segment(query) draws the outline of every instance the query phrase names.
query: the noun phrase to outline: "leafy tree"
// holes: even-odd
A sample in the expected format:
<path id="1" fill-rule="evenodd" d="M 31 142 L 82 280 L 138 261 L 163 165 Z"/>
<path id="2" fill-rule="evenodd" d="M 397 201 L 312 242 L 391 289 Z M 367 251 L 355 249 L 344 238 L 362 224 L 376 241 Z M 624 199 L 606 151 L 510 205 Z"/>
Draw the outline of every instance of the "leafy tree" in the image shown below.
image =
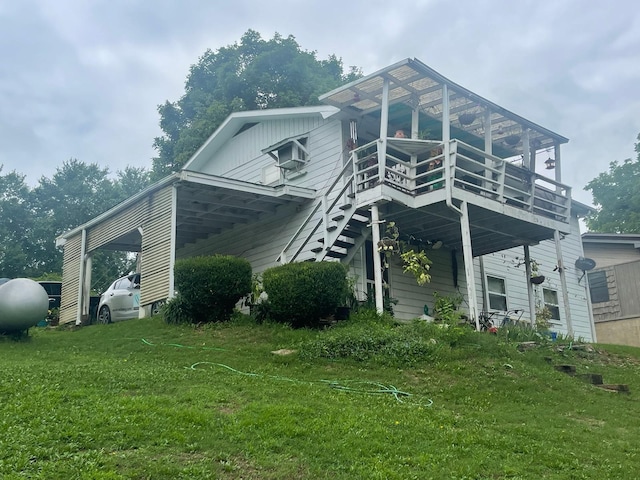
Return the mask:
<path id="1" fill-rule="evenodd" d="M 51 179 L 42 177 L 33 192 L 35 209 L 38 219 L 37 226 L 39 230 L 37 236 L 36 255 L 39 260 L 39 269 L 44 272 L 62 272 L 62 254 L 55 246 L 55 238 L 61 234 L 86 222 L 107 210 L 146 187 L 150 181 L 149 172 L 141 168 L 127 167 L 122 171 L 118 171 L 114 181 L 109 176 L 109 170 L 94 163 L 88 164 L 76 159 L 70 159 L 58 168 Z M 104 290 L 114 279 L 127 273 L 133 268 L 134 260 L 124 252 L 100 251 L 93 255 L 92 287 L 98 291 Z"/>
<path id="2" fill-rule="evenodd" d="M 0 176 L 0 277 L 6 277 L 11 278 L 30 275 L 34 273 L 34 264 L 31 243 L 33 232 L 33 217 L 29 195 L 29 188 L 24 181 L 25 176 L 13 171 L 5 175 Z M 0 174 L 2 171 L 2 166 L 0 166 Z"/>
<path id="3" fill-rule="evenodd" d="M 0 276 L 16 277 L 53 278 L 62 274 L 62 252 L 55 247 L 55 238 L 64 232 L 78 226 L 145 188 L 150 182 L 150 173 L 142 168 L 127 167 L 122 171 L 118 171 L 114 179 L 110 178 L 108 169 L 71 159 L 58 168 L 52 178 L 41 177 L 37 187 L 30 189 L 24 182 L 24 175 L 14 172 L 0 176 Z M 94 255 L 93 270 L 93 285 L 95 290 L 102 290 L 114 279 L 130 271 L 135 260 L 123 252 L 99 251 Z"/>
<path id="4" fill-rule="evenodd" d="M 606 233 L 640 233 L 640 133 L 635 144 L 636 160 L 626 159 L 621 163 L 614 161 L 610 163 L 608 172 L 601 173 L 586 185 L 585 190 L 591 191 L 597 211 L 586 218 L 586 224 L 590 231 Z"/>
<path id="5" fill-rule="evenodd" d="M 327 60 L 317 60 L 315 51 L 302 50 L 293 36 L 283 37 L 276 33 L 272 39 L 264 40 L 255 30 L 248 30 L 242 37 L 240 42 L 214 51 L 208 49 L 195 65 L 191 66 L 186 82 L 184 95 L 176 102 L 167 101 L 158 107 L 160 122 L 164 135 L 155 139 L 154 145 L 159 155 L 153 161 L 153 178 L 158 179 L 180 169 L 229 114 L 235 111 L 301 106 L 318 104 L 318 96 L 348 81 L 358 78 L 362 74 L 358 68 L 351 66 L 347 75 L 343 71 L 342 61 L 332 54 Z"/>

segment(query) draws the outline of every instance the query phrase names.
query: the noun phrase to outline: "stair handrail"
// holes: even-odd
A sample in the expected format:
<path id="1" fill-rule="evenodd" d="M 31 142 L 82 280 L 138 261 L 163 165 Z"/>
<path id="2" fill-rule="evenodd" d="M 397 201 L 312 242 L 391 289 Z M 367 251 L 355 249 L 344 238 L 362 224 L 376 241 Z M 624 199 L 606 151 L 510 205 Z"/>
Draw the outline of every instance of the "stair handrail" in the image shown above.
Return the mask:
<path id="1" fill-rule="evenodd" d="M 328 196 L 340 180 L 344 177 L 347 170 L 353 163 L 352 159 L 353 151 L 352 151 L 348 162 L 346 162 L 334 180 L 322 195 L 320 199 L 309 214 L 302 223 L 285 246 L 276 260 L 277 262 L 284 263 L 295 260 L 308 241 L 315 233 L 325 220 L 326 214 L 335 205 L 336 201 L 332 202 L 330 207 L 325 207 L 326 212 L 323 212 L 323 214 L 306 239 L 293 254 L 290 260 L 287 259 L 287 251 L 297 239 L 301 233 L 321 207 L 327 203 Z M 336 198 L 337 199 L 343 194 L 353 181 L 355 175 L 352 173 Z"/>

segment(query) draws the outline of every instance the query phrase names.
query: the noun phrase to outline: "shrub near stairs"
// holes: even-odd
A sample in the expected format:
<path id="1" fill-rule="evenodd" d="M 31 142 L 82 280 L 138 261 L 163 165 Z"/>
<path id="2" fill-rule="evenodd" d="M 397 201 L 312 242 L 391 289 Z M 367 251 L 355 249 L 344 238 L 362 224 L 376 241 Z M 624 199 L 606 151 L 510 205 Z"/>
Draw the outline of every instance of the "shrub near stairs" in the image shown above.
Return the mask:
<path id="1" fill-rule="evenodd" d="M 275 321 L 290 324 L 295 327 L 318 326 L 320 319 L 334 314 L 338 306 L 342 305 L 347 293 L 348 285 L 346 274 L 346 269 L 342 264 L 335 262 L 302 262 L 282 265 L 265 270 L 262 277 L 264 289 L 268 296 L 268 317 Z"/>
<path id="2" fill-rule="evenodd" d="M 177 260 L 174 267 L 175 283 L 179 295 L 170 302 L 165 310 L 165 319 L 170 323 L 178 323 L 185 318 L 190 318 L 193 323 L 217 321 L 224 321 L 229 319 L 237 302 L 251 291 L 251 281 L 252 269 L 250 264 L 247 260 L 232 256 L 214 255 L 216 256 L 201 256 Z"/>

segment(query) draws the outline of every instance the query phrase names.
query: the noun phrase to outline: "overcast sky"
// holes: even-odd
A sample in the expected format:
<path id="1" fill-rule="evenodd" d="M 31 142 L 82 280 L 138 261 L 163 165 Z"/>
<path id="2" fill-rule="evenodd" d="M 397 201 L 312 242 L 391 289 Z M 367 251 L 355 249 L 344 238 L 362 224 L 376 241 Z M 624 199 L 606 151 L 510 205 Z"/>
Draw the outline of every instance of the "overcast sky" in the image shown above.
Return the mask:
<path id="1" fill-rule="evenodd" d="M 181 97 L 189 67 L 209 48 L 213 50 L 234 43 L 251 27 L 270 39 L 276 31 L 285 36 L 292 34 L 304 49 L 317 51 L 319 60 L 335 53 L 346 65 L 357 65 L 367 74 L 408 57 L 416 57 L 451 80 L 520 115 L 570 139 L 562 150 L 563 182 L 573 186 L 573 197 L 589 205 L 592 199 L 583 186 L 601 172 L 606 171 L 610 161 L 634 157 L 633 145 L 640 130 L 640 8 L 635 0 L 589 0 L 405 0 L 398 2 L 371 0 L 333 1 L 241 0 L 0 0 L 0 164 L 4 164 L 3 175 L 13 170 L 26 174 L 29 185 L 35 185 L 41 176 L 51 177 L 66 159 L 73 158 L 107 167 L 113 172 L 131 166 L 151 168 L 153 138 L 161 134 L 157 105 Z"/>

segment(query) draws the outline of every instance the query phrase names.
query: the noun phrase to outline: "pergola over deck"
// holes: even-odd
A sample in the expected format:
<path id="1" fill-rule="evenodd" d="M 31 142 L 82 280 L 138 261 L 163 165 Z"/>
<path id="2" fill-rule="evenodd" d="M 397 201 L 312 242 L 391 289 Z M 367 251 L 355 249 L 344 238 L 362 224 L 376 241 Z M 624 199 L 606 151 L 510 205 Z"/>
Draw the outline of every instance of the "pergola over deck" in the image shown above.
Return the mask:
<path id="1" fill-rule="evenodd" d="M 341 109 L 346 116 L 358 117 L 373 113 L 380 115 L 381 138 L 387 137 L 388 124 L 398 120 L 408 108 L 411 112 L 411 138 L 419 138 L 422 132 L 438 135 L 434 139 L 445 141 L 455 138 L 503 158 L 522 156 L 523 166 L 535 172 L 535 153 L 554 150 L 555 164 L 555 181 L 561 182 L 559 145 L 569 142 L 566 138 L 513 113 L 449 80 L 417 59 L 407 59 L 322 95 L 319 100 Z"/>
<path id="2" fill-rule="evenodd" d="M 570 215 L 570 188 L 561 184 L 560 146 L 568 139 L 521 117 L 452 82 L 416 59 L 407 59 L 320 96 L 321 101 L 339 108 L 345 120 L 351 123 L 351 162 L 344 172 L 351 168 L 354 195 L 357 206 L 370 206 L 373 245 L 380 240 L 380 208 L 407 225 L 421 225 L 426 235 L 438 234 L 461 248 L 464 256 L 470 314 L 477 321 L 478 314 L 472 256 L 522 245 L 529 272 L 529 246 L 553 237 L 559 253 L 560 231 L 568 232 Z M 554 180 L 536 173 L 536 154 L 552 151 L 554 159 L 546 162 L 548 168 L 555 168 Z M 374 254 L 376 306 L 382 311 L 383 300 L 380 258 Z M 389 129 L 402 127 L 410 123 L 410 140 L 391 138 Z M 568 295 L 560 252 L 558 256 L 563 295 Z M 536 312 L 532 287 L 528 284 L 530 311 Z M 429 165 L 428 152 L 441 160 L 436 169 Z M 567 310 L 567 328 L 572 333 L 570 315 Z"/>

